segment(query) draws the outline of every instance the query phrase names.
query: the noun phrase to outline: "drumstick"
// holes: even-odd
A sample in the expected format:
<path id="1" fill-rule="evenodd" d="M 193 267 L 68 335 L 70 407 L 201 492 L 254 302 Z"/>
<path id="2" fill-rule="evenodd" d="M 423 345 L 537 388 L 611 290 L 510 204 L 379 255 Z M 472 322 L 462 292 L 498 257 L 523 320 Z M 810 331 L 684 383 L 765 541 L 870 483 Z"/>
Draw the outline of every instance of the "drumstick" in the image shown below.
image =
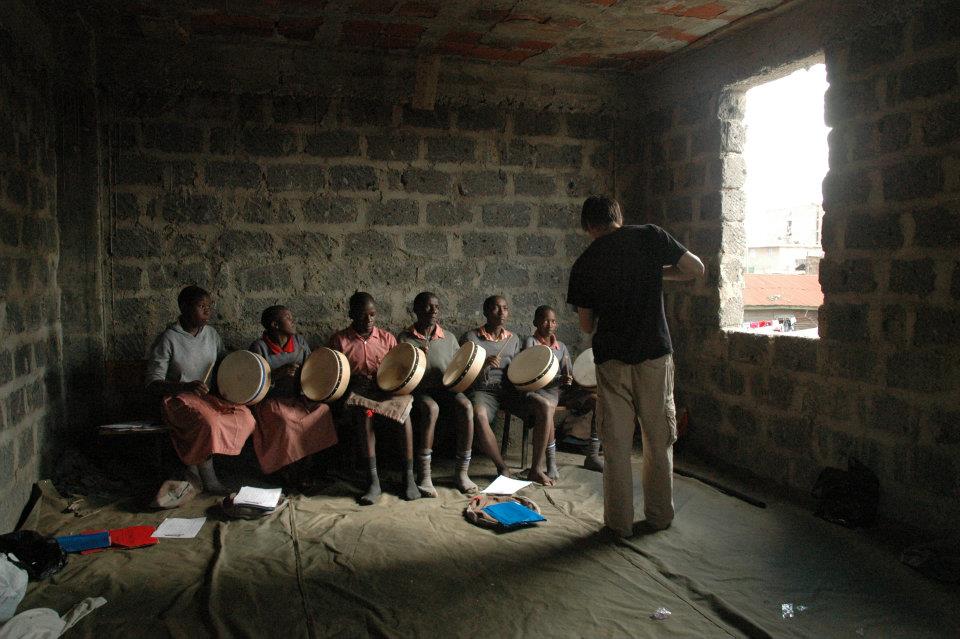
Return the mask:
<path id="1" fill-rule="evenodd" d="M 505 343 L 503 345 L 494 357 L 498 358 L 505 348 L 507 344 L 506 342 L 509 340 L 509 337 L 504 340 Z"/>
<path id="2" fill-rule="evenodd" d="M 213 361 L 209 366 L 201 380 L 206 387 L 209 383 L 209 379 L 216 362 L 217 361 Z"/>

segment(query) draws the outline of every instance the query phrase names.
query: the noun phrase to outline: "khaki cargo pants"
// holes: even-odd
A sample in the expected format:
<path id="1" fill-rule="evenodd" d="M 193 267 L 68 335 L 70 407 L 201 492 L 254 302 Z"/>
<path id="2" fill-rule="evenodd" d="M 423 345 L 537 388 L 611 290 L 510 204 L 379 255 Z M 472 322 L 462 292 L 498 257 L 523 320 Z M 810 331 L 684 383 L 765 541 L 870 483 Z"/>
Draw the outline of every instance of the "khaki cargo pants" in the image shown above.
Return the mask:
<path id="1" fill-rule="evenodd" d="M 604 519 L 606 525 L 620 535 L 631 535 L 634 519 L 631 455 L 636 419 L 640 420 L 643 450 L 641 475 L 646 521 L 657 527 L 664 527 L 672 521 L 674 514 L 672 487 L 673 446 L 677 435 L 676 414 L 673 394 L 674 380 L 673 355 L 669 355 L 632 365 L 614 360 L 607 361 L 597 366 L 599 400 L 601 405 L 600 435 L 604 448 Z"/>

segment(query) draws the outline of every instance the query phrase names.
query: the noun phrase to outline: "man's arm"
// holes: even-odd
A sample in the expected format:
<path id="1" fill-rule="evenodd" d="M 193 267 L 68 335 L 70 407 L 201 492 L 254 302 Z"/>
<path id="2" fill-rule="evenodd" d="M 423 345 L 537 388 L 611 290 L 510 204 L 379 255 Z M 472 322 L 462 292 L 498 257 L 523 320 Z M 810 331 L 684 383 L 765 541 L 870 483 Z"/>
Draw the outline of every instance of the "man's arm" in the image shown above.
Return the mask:
<path id="1" fill-rule="evenodd" d="M 705 271 L 702 261 L 695 255 L 688 251 L 680 257 L 676 266 L 667 265 L 663 267 L 663 279 L 673 281 L 687 281 L 702 277 Z"/>
<path id="2" fill-rule="evenodd" d="M 595 330 L 596 320 L 593 309 L 578 307 L 579 324 L 581 331 L 588 334 L 592 334 Z"/>

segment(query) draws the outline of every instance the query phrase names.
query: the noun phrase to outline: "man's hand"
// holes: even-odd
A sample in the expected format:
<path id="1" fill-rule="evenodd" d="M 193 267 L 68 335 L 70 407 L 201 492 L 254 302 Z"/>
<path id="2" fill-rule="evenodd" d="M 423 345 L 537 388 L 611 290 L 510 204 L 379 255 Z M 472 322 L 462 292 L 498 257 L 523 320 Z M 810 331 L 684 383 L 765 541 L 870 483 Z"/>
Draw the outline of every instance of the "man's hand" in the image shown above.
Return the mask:
<path id="1" fill-rule="evenodd" d="M 210 391 L 206 384 L 199 380 L 186 382 L 182 385 L 185 392 L 191 392 L 200 397 L 207 395 Z"/>
<path id="2" fill-rule="evenodd" d="M 295 378 L 299 370 L 300 366 L 294 363 L 290 363 L 279 368 L 276 372 L 279 378 L 290 379 Z"/>
<path id="3" fill-rule="evenodd" d="M 680 257 L 676 266 L 666 265 L 663 268 L 663 279 L 671 281 L 689 281 L 703 276 L 705 271 L 702 261 L 695 255 L 688 251 Z"/>
<path id="4" fill-rule="evenodd" d="M 578 307 L 577 312 L 578 310 L 579 326 L 581 331 L 588 334 L 592 334 L 595 330 L 596 326 L 596 318 L 592 309 L 586 308 Z"/>
<path id="5" fill-rule="evenodd" d="M 494 368 L 500 368 L 501 361 L 499 355 L 491 356 L 486 359 L 484 366 Z"/>

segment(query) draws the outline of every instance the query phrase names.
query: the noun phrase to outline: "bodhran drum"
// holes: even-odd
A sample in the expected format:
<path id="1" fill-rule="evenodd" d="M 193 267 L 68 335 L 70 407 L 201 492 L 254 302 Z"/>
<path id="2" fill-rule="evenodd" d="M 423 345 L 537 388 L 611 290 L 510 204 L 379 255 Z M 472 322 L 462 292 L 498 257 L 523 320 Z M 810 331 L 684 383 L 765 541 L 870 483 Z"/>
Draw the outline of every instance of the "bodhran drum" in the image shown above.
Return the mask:
<path id="1" fill-rule="evenodd" d="M 597 376 L 592 347 L 582 352 L 575 360 L 573 366 L 573 377 L 575 382 L 581 387 L 588 390 L 594 390 L 597 386 Z"/>
<path id="2" fill-rule="evenodd" d="M 424 351 L 408 343 L 401 343 L 391 349 L 381 362 L 376 375 L 378 385 L 381 390 L 394 395 L 403 395 L 410 394 L 415 389 L 422 379 L 426 369 L 426 363 L 427 357 Z"/>
<path id="3" fill-rule="evenodd" d="M 544 388 L 552 382 L 558 373 L 559 369 L 559 362 L 549 347 L 541 344 L 537 344 L 523 351 L 513 358 L 507 370 L 507 376 L 510 382 L 520 391 L 529 392 Z"/>
<path id="4" fill-rule="evenodd" d="M 350 368 L 348 360 L 344 354 L 329 348 L 321 347 L 311 353 L 304 363 L 301 372 L 301 387 L 304 396 L 313 401 L 325 402 L 329 403 L 338 400 L 344 393 L 349 385 L 350 377 Z"/>
<path id="5" fill-rule="evenodd" d="M 261 355 L 247 351 L 235 351 L 226 356 L 220 365 L 217 375 L 217 385 L 221 396 L 228 401 L 238 404 L 253 405 L 264 399 L 269 391 L 271 384 L 271 371 L 269 363 Z"/>
<path id="6" fill-rule="evenodd" d="M 474 382 L 482 370 L 486 355 L 485 351 L 480 346 L 473 342 L 467 341 L 459 348 L 451 362 L 445 369 L 442 380 L 444 386 L 452 392 L 457 393 L 467 390 Z"/>

